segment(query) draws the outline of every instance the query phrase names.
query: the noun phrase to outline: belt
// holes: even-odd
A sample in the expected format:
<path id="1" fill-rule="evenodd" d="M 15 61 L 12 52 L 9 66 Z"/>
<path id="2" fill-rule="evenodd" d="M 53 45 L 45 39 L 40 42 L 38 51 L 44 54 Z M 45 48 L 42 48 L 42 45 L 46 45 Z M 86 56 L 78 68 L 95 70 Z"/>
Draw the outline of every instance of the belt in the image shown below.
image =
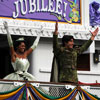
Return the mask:
<path id="1" fill-rule="evenodd" d="M 76 68 L 76 67 L 68 65 L 67 67 L 67 65 L 62 68 L 64 69 L 71 69 L 75 70 Z"/>
<path id="2" fill-rule="evenodd" d="M 68 65 L 63 65 L 63 68 L 65 69 L 69 68 L 72 68 L 72 66 Z"/>
<path id="3" fill-rule="evenodd" d="M 26 73 L 24 72 L 26 71 L 22 71 L 18 70 L 19 71 L 15 71 L 15 73 L 20 74 Z"/>
<path id="4" fill-rule="evenodd" d="M 21 78 L 22 76 L 24 80 L 28 80 L 27 77 L 26 77 L 22 74 L 26 72 L 24 71 L 15 71 L 15 73 L 17 73 Z"/>

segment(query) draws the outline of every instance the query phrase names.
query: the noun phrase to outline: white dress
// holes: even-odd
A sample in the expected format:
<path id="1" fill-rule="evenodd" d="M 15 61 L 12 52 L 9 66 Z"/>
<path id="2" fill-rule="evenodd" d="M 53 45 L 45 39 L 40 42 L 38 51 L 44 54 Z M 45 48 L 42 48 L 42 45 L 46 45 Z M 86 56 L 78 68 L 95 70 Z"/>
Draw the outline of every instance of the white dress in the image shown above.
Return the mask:
<path id="1" fill-rule="evenodd" d="M 27 72 L 28 68 L 29 68 L 30 64 L 28 60 L 28 59 L 23 58 L 25 59 L 20 58 L 16 58 L 16 61 L 14 62 L 12 62 L 13 67 L 15 72 L 10 74 L 5 77 L 4 78 L 4 79 L 11 80 L 25 80 L 32 81 L 36 81 L 36 78 L 34 76 Z M 13 89 L 17 87 L 15 86 L 12 84 L 13 85 L 9 84 L 0 84 L 0 92 L 12 90 Z"/>

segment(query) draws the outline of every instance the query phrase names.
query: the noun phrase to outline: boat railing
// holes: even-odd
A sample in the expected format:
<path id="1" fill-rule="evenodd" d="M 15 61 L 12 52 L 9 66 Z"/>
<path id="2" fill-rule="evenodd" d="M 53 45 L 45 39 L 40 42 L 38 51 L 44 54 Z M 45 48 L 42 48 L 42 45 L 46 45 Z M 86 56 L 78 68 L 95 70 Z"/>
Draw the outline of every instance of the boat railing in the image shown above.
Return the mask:
<path id="1" fill-rule="evenodd" d="M 19 87 L 23 85 L 27 85 L 25 86 L 30 87 L 31 84 L 34 88 L 35 87 L 44 94 L 49 96 L 57 98 L 58 97 L 63 97 L 67 95 L 76 89 L 77 93 L 76 95 L 78 99 L 79 97 L 82 98 L 82 92 L 84 96 L 85 97 L 88 93 L 88 96 L 91 95 L 90 97 L 92 96 L 97 98 L 100 98 L 100 83 L 80 83 L 82 82 L 76 83 L 61 83 L 49 82 L 33 81 L 29 81 L 25 80 L 27 81 L 15 80 L 8 80 L 0 79 L 0 84 L 8 85 L 11 86 L 9 85 L 14 85 L 15 87 Z M 1 89 L 0 91 L 1 93 Z M 100 99 L 96 99 L 98 100 Z"/>

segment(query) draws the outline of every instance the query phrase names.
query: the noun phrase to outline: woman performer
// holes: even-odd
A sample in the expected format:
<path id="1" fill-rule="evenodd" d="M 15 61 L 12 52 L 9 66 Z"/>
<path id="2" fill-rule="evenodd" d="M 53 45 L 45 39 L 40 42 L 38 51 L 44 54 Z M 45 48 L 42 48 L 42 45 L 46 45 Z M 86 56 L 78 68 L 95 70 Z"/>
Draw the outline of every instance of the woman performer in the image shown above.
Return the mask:
<path id="1" fill-rule="evenodd" d="M 11 80 L 25 80 L 32 81 L 36 81 L 36 78 L 34 76 L 27 72 L 28 68 L 29 68 L 30 64 L 27 58 L 30 53 L 32 53 L 33 50 L 37 47 L 40 37 L 40 35 L 38 35 L 32 46 L 27 50 L 26 51 L 26 46 L 24 38 L 20 38 L 16 40 L 17 46 L 15 51 L 13 43 L 11 36 L 9 32 L 9 30 L 7 22 L 4 22 L 4 28 L 6 29 L 8 42 L 9 44 L 11 55 L 11 62 L 15 72 L 10 74 L 5 77 L 4 78 L 4 79 Z M 0 91 L 7 91 L 12 89 L 16 87 L 13 85 L 2 85 L 4 84 L 0 85 Z"/>

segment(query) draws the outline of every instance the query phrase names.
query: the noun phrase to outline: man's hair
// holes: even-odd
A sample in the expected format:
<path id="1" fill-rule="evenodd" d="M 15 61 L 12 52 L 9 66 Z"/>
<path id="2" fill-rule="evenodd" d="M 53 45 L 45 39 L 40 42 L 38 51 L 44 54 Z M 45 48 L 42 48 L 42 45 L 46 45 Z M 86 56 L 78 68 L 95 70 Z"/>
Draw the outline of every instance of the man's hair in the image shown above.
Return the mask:
<path id="1" fill-rule="evenodd" d="M 70 40 L 75 38 L 72 36 L 64 35 L 62 39 L 62 44 L 64 47 L 66 42 L 67 44 L 69 40 L 70 42 Z"/>

